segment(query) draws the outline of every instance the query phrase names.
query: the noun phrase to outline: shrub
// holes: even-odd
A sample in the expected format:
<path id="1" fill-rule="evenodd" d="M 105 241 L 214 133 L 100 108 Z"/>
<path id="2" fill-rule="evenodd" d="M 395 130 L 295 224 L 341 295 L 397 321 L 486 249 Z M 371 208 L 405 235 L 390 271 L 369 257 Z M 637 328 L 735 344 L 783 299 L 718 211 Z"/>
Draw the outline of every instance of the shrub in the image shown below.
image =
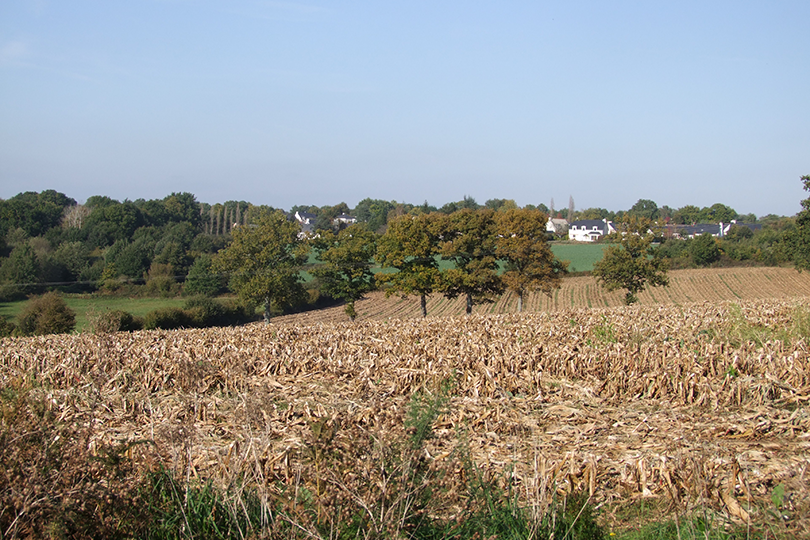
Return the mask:
<path id="1" fill-rule="evenodd" d="M 195 327 L 205 327 L 227 325 L 229 317 L 226 308 L 220 303 L 208 297 L 194 297 L 189 299 L 185 302 L 184 309 Z"/>
<path id="2" fill-rule="evenodd" d="M 146 314 L 144 321 L 144 328 L 148 330 L 155 329 L 174 329 L 193 326 L 192 321 L 187 312 L 182 309 L 174 307 L 167 307 L 154 310 Z"/>
<path id="3" fill-rule="evenodd" d="M 5 337 L 9 337 L 13 335 L 16 329 L 16 325 L 8 321 L 6 317 L 0 317 L 0 338 Z"/>
<path id="4" fill-rule="evenodd" d="M 91 326 L 93 333 L 99 334 L 123 331 L 135 331 L 143 328 L 144 322 L 141 318 L 136 318 L 131 314 L 122 310 L 112 310 L 101 314 L 92 321 Z"/>
<path id="5" fill-rule="evenodd" d="M 28 301 L 18 319 L 18 333 L 25 335 L 39 335 L 69 333 L 75 328 L 75 312 L 69 308 L 60 295 L 54 291 Z"/>
<path id="6" fill-rule="evenodd" d="M 715 262 L 720 259 L 721 253 L 715 239 L 711 234 L 705 233 L 693 239 L 690 246 L 690 254 L 694 263 L 698 266 L 707 266 Z"/>

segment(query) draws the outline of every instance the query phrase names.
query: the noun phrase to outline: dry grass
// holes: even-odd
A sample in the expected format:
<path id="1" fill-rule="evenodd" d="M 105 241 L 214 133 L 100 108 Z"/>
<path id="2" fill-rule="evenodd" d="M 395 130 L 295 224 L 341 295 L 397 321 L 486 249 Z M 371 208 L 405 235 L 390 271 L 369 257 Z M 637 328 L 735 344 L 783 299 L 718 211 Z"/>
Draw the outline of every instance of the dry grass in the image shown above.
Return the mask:
<path id="1" fill-rule="evenodd" d="M 663 501 L 682 512 L 697 505 L 713 507 L 735 522 L 768 523 L 774 487 L 784 486 L 786 526 L 792 535 L 806 535 L 810 510 L 807 470 L 810 463 L 810 365 L 807 330 L 795 329 L 809 307 L 806 300 L 649 306 L 551 311 L 544 313 L 303 325 L 291 324 L 235 328 L 38 337 L 0 341 L 0 379 L 4 388 L 34 387 L 47 422 L 78 427 L 85 452 L 104 457 L 114 447 L 134 467 L 150 468 L 160 464 L 191 481 L 213 479 L 218 486 L 250 485 L 265 499 L 282 505 L 286 517 L 305 527 L 359 508 L 376 516 L 382 502 L 405 504 L 410 493 L 395 492 L 392 471 L 406 474 L 405 457 L 390 455 L 391 442 L 406 440 L 406 413 L 413 394 L 435 395 L 442 382 L 453 381 L 447 411 L 439 416 L 419 458 L 426 471 L 454 471 L 435 480 L 439 489 L 432 512 L 451 517 L 465 505 L 464 481 L 471 473 L 467 456 L 484 477 L 515 491 L 523 501 L 543 512 L 555 494 L 582 489 L 607 510 L 642 498 Z M 4 478 L 0 506 L 7 508 L 4 522 L 23 521 L 53 500 L 36 496 L 36 478 L 18 473 Z M 305 492 L 309 506 L 299 506 Z"/>

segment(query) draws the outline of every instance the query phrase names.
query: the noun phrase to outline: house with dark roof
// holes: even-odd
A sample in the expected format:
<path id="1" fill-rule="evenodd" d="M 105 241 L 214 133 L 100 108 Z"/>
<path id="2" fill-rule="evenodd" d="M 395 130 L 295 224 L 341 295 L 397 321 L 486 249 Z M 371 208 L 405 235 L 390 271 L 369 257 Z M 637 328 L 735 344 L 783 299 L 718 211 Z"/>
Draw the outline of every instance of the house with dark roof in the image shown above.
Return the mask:
<path id="1" fill-rule="evenodd" d="M 598 240 L 604 236 L 611 233 L 616 232 L 612 222 L 604 220 L 579 220 L 570 223 L 568 229 L 568 236 L 569 240 L 584 242 L 593 242 Z"/>
<path id="2" fill-rule="evenodd" d="M 348 225 L 353 224 L 357 222 L 357 218 L 348 214 L 342 213 L 333 219 L 333 225 L 337 226 L 338 225 L 344 224 Z"/>
<path id="3" fill-rule="evenodd" d="M 722 238 L 727 234 L 733 226 L 745 227 L 754 232 L 762 228 L 762 224 L 753 224 L 743 223 L 733 220 L 727 224 L 722 222 L 715 224 L 698 224 L 677 226 L 676 235 L 682 238 L 694 238 L 708 233 L 715 237 Z"/>

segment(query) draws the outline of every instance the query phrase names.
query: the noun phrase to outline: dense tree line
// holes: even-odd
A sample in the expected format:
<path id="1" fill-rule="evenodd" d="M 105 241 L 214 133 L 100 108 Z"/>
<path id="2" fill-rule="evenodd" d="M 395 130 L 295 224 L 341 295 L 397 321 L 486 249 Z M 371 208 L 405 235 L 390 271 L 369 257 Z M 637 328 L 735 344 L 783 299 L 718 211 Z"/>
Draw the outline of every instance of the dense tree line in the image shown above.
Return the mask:
<path id="1" fill-rule="evenodd" d="M 419 208 L 392 218 L 383 234 L 378 236 L 366 223 L 355 223 L 337 230 L 321 229 L 312 238 L 302 238 L 293 231 L 281 211 L 267 215 L 260 225 L 236 231 L 232 242 L 218 254 L 215 266 L 230 277 L 229 284 L 240 296 L 264 305 L 267 320 L 272 311 L 294 306 L 303 294 L 303 276 L 295 270 L 301 267 L 309 249 L 313 250 L 318 263 L 311 270 L 319 290 L 328 297 L 345 302 L 347 315 L 352 319 L 356 318 L 355 302 L 380 284 L 391 294 L 419 296 L 424 317 L 427 296 L 438 292 L 449 298 L 464 297 L 466 302 L 466 313 L 470 314 L 474 305 L 490 302 L 507 289 L 514 290 L 519 298 L 519 310 L 526 293 L 540 290 L 550 295 L 566 272 L 566 264 L 556 259 L 550 249 L 545 229 L 547 215 L 537 210 L 510 207 L 497 212 L 489 208 L 465 208 L 448 213 L 438 211 L 425 213 Z M 370 269 L 376 261 L 383 271 L 375 274 Z"/>
<path id="2" fill-rule="evenodd" d="M 322 296 L 346 302 L 350 316 L 355 302 L 372 287 L 384 287 L 389 294 L 416 295 L 423 307 L 431 293 L 465 298 L 469 312 L 474 304 L 488 301 L 510 288 L 522 299 L 527 291 L 553 289 L 566 267 L 551 255 L 545 232 L 546 217 L 617 220 L 642 219 L 659 225 L 650 248 L 672 268 L 734 263 L 749 264 L 794 264 L 807 269 L 809 199 L 802 202 L 804 210 L 795 217 L 741 215 L 723 203 L 701 208 L 690 206 L 673 209 L 642 198 L 627 211 L 613 212 L 598 207 L 576 211 L 572 199 L 563 211 L 542 204 L 520 207 L 511 199 L 491 199 L 480 205 L 470 196 L 436 207 L 425 202 L 418 205 L 366 198 L 352 208 L 342 202 L 332 206 L 296 205 L 290 213 L 241 201 L 210 204 L 198 202 L 191 193 L 173 193 L 162 199 L 122 201 L 95 195 L 82 204 L 64 194 L 51 190 L 24 193 L 0 202 L 0 300 L 20 299 L 56 288 L 68 292 L 163 295 L 215 295 L 233 290 L 246 302 L 265 305 L 268 315 L 311 300 L 316 287 Z M 672 225 L 733 220 L 762 224 L 760 231 L 736 225 L 722 238 L 700 237 L 689 240 L 671 238 Z M 314 240 L 305 242 L 298 236 L 298 226 L 291 217 L 297 210 L 316 215 Z M 335 219 L 342 214 L 352 214 L 360 223 L 350 226 Z M 272 249 L 263 243 L 283 229 L 283 239 Z M 285 261 L 284 275 L 268 275 L 268 269 Z M 300 268 L 308 269 L 316 281 L 302 284 Z M 243 253 L 236 248 L 258 234 L 255 245 L 242 245 Z M 385 271 L 371 275 L 372 263 Z"/>

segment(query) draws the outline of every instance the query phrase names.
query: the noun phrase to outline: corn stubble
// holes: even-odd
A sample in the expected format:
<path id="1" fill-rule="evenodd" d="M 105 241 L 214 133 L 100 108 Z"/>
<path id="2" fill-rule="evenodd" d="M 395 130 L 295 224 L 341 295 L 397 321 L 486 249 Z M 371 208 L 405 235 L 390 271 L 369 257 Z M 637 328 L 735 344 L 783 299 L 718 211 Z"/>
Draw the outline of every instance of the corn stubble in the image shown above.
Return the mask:
<path id="1" fill-rule="evenodd" d="M 231 493 L 233 508 L 239 508 L 239 490 L 251 490 L 271 509 L 264 518 L 269 527 L 283 523 L 302 532 L 324 531 L 362 516 L 364 534 L 397 535 L 421 515 L 452 519 L 468 508 L 470 482 L 476 478 L 499 486 L 541 516 L 553 501 L 573 491 L 586 493 L 593 504 L 608 510 L 641 499 L 664 501 L 679 513 L 710 506 L 731 522 L 761 524 L 767 522 L 775 485 L 785 491 L 779 519 L 794 534 L 807 533 L 810 426 L 810 361 L 808 357 L 807 300 L 554 311 L 546 313 L 330 324 L 270 326 L 6 339 L 0 342 L 0 375 L 5 391 L 24 387 L 39 397 L 41 422 L 75 427 L 77 449 L 91 458 L 118 459 L 135 469 L 152 470 L 159 465 L 191 483 L 210 481 Z M 17 527 L 59 502 L 36 489 L 44 480 L 23 468 L 2 472 L 2 523 Z M 420 431 L 408 410 L 415 403 L 440 403 L 418 444 L 409 444 Z M 17 432 L 7 405 L 3 418 L 5 463 L 14 459 L 8 438 L 32 436 Z M 66 499 L 77 475 L 61 469 Z"/>

